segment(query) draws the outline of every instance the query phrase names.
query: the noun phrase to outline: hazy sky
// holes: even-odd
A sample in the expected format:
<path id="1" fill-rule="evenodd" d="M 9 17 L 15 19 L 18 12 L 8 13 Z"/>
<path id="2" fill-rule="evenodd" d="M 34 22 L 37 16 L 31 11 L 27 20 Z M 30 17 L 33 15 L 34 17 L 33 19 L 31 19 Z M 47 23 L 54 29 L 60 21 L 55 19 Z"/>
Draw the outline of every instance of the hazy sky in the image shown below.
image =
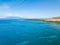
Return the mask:
<path id="1" fill-rule="evenodd" d="M 0 18 L 4 17 L 8 17 L 13 16 L 27 18 L 46 18 L 51 17 L 60 16 L 60 0 L 0 0 Z"/>

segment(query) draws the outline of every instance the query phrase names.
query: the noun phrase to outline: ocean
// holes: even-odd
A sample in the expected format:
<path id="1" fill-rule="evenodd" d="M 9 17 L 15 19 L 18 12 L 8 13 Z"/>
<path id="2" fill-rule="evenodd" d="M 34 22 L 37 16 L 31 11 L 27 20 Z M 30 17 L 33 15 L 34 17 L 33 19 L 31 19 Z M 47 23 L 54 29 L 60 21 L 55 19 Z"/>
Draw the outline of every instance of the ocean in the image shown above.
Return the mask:
<path id="1" fill-rule="evenodd" d="M 52 23 L 44 22 L 42 22 L 30 21 L 24 20 L 10 19 L 4 19 L 0 20 L 0 45 L 60 45 L 60 25 Z"/>

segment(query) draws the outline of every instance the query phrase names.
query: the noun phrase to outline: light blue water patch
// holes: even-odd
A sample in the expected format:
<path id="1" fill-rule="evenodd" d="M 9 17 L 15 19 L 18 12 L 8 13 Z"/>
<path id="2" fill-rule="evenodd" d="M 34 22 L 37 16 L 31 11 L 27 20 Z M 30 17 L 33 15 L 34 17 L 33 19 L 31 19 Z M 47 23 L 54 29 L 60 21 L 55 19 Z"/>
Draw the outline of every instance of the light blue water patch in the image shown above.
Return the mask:
<path id="1" fill-rule="evenodd" d="M 13 20 L 0 20 L 0 45 L 60 45 L 60 27 L 59 29 L 60 25 L 52 24 L 53 23 L 41 22 L 37 22 L 27 21 Z"/>
<path id="2" fill-rule="evenodd" d="M 20 42 L 15 45 L 26 45 L 30 42 L 29 41 L 26 41 L 22 42 L 20 44 Z"/>

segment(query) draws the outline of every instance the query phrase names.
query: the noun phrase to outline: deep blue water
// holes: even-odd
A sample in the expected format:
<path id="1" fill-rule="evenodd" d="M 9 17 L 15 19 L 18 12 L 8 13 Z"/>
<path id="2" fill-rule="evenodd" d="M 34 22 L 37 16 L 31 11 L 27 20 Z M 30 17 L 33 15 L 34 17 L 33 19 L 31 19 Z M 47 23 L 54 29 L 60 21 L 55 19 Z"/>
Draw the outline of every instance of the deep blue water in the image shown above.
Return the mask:
<path id="1" fill-rule="evenodd" d="M 20 20 L 22 21 L 18 20 L 0 20 L 0 45 L 60 45 L 60 25 L 51 23 L 43 22 L 36 22 L 28 21 L 24 21 Z"/>

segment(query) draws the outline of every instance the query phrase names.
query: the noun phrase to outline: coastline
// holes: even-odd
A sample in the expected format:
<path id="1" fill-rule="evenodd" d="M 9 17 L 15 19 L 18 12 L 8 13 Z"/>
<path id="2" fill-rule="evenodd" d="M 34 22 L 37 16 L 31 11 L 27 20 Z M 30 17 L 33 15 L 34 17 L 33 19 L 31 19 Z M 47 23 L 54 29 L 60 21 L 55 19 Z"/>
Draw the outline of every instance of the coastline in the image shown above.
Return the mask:
<path id="1" fill-rule="evenodd" d="M 51 19 L 52 20 L 46 19 L 25 19 L 31 21 L 43 22 L 48 22 L 58 24 L 60 24 L 60 18 L 59 20 Z"/>

